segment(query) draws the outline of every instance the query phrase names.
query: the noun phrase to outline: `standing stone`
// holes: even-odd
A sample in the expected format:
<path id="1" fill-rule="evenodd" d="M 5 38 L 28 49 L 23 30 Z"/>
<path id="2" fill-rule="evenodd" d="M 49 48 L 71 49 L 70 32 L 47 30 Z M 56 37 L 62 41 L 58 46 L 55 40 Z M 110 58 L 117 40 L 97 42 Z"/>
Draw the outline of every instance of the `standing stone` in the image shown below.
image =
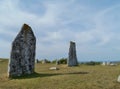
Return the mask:
<path id="1" fill-rule="evenodd" d="M 43 59 L 42 62 L 42 64 L 46 64 L 47 63 L 47 59 Z"/>
<path id="2" fill-rule="evenodd" d="M 36 44 L 36 37 L 35 37 L 33 32 L 31 28 L 31 27 L 26 24 L 24 24 L 21 30 L 15 39 L 12 44 L 11 56 L 10 57 L 8 69 L 8 75 L 9 77 L 20 76 L 25 74 L 29 74 L 34 73 L 35 56 Z"/>
<path id="3" fill-rule="evenodd" d="M 75 42 L 72 42 L 71 40 L 70 44 L 69 53 L 68 62 L 68 66 L 77 66 L 78 64 L 76 53 L 76 46 Z"/>
<path id="4" fill-rule="evenodd" d="M 57 59 L 56 61 L 56 65 L 59 65 L 59 61 Z"/>
<path id="5" fill-rule="evenodd" d="M 35 63 L 39 63 L 39 60 L 37 59 L 36 58 Z"/>

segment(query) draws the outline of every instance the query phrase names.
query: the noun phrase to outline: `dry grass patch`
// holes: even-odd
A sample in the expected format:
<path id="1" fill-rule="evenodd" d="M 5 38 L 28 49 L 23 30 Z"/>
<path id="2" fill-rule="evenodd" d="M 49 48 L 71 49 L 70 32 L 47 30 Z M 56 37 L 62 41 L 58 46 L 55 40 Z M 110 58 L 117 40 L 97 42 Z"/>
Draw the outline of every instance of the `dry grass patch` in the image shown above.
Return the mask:
<path id="1" fill-rule="evenodd" d="M 78 67 L 68 67 L 65 65 L 58 65 L 57 67 L 61 69 L 59 70 L 49 70 L 50 67 L 56 66 L 55 64 L 39 64 L 39 63 L 35 65 L 35 71 L 37 72 L 31 75 L 27 75 L 20 77 L 18 77 L 13 79 L 9 79 L 6 77 L 7 71 L 7 67 L 8 63 L 5 59 L 5 61 L 0 62 L 0 89 L 120 89 L 120 83 L 117 83 L 117 78 L 120 73 L 120 65 L 116 66 L 103 66 L 99 65 L 95 66 L 79 65 Z"/>

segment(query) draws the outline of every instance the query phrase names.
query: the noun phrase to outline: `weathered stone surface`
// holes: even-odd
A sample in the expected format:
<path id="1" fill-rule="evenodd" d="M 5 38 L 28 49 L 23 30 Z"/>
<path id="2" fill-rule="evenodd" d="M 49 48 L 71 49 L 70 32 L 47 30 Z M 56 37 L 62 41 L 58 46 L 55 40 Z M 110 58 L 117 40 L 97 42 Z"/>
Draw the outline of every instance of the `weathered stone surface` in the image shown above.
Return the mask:
<path id="1" fill-rule="evenodd" d="M 68 62 L 68 66 L 77 66 L 78 64 L 76 53 L 76 46 L 75 42 L 72 42 L 71 40 L 70 44 L 69 53 Z"/>
<path id="2" fill-rule="evenodd" d="M 20 76 L 26 74 L 30 74 L 34 72 L 35 57 L 36 43 L 36 37 L 35 37 L 33 32 L 31 28 L 31 27 L 26 24 L 24 24 L 21 30 L 15 39 L 12 44 L 11 56 L 10 57 L 8 69 L 8 76 L 11 77 L 16 76 Z"/>

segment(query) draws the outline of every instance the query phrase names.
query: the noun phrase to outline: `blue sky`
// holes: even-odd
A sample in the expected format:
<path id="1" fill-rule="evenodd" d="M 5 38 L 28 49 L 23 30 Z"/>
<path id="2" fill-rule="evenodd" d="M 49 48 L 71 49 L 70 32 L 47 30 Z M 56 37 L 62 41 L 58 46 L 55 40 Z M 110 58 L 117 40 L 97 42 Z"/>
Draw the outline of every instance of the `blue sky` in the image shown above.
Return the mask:
<path id="1" fill-rule="evenodd" d="M 120 0 L 0 0 L 0 53 L 0 57 L 3 58 L 9 58 L 11 49 L 11 44 L 14 39 L 20 30 L 22 25 L 25 23 L 29 24 L 32 28 L 37 38 L 36 58 L 40 59 L 44 59 L 44 58 L 52 60 L 64 57 L 68 57 L 69 41 L 76 41 L 77 55 L 79 61 L 111 61 L 120 60 L 120 6 Z"/>

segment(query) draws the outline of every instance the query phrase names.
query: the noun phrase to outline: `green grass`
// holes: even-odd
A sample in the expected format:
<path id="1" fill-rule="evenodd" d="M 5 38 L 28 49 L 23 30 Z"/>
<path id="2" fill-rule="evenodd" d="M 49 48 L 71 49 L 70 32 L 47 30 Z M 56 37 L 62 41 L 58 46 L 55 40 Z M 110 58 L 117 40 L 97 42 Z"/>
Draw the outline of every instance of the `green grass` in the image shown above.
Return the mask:
<path id="1" fill-rule="evenodd" d="M 65 65 L 60 65 L 56 66 L 60 68 L 60 70 L 49 70 L 49 68 L 55 66 L 55 64 L 36 64 L 35 71 L 36 73 L 30 75 L 26 75 L 21 77 L 19 77 L 12 79 L 8 79 L 7 76 L 7 68 L 8 64 L 7 60 L 3 60 L 1 61 L 0 62 L 0 89 L 120 89 L 120 83 L 117 83 L 117 78 L 120 73 L 120 65 L 116 66 L 104 66 L 98 65 L 94 66 L 80 65 L 77 67 L 68 67 Z"/>

